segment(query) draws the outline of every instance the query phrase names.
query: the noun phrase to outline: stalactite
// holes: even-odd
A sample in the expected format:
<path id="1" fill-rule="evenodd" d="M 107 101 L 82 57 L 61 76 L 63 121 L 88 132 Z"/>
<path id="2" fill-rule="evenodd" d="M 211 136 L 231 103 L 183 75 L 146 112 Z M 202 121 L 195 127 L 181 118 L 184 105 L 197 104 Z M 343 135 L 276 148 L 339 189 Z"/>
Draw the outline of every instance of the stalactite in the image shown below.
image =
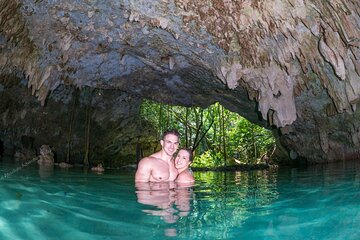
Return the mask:
<path id="1" fill-rule="evenodd" d="M 154 0 L 144 7 L 135 1 L 111 1 L 106 3 L 85 1 L 68 2 L 64 1 L 46 1 L 0 0 L 0 64 L 1 76 L 15 71 L 19 79 L 23 73 L 26 81 L 17 81 L 27 85 L 44 107 L 46 100 L 58 86 L 69 86 L 111 89 L 133 93 L 140 96 L 177 104 L 208 106 L 211 101 L 222 101 L 240 113 L 256 115 L 259 110 L 262 117 L 275 127 L 294 125 L 300 129 L 298 135 L 288 136 L 290 144 L 297 141 L 304 131 L 316 124 L 304 106 L 308 106 L 313 115 L 324 118 L 322 122 L 340 121 L 341 117 L 352 120 L 347 114 L 358 114 L 357 105 L 360 100 L 360 31 L 359 0 L 335 0 L 331 1 L 317 0 L 243 1 L 208 0 L 200 1 L 176 0 L 172 2 Z M 85 141 L 88 146 L 91 117 L 87 115 Z M 323 144 L 317 136 L 316 144 L 318 151 Z M 336 151 L 329 147 L 326 153 Z M 298 155 L 303 154 L 296 148 Z M 86 156 L 90 153 L 85 148 Z M 86 113 L 91 115 L 91 109 Z"/>

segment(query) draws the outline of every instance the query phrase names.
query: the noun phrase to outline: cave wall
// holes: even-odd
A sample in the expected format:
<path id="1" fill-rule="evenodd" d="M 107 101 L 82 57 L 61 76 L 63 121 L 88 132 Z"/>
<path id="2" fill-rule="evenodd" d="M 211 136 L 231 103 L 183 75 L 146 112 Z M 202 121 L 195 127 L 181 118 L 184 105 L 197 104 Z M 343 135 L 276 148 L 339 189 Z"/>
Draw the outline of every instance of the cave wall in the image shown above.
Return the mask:
<path id="1" fill-rule="evenodd" d="M 114 91 L 114 96 L 121 95 L 125 92 L 136 98 L 147 98 L 167 103 L 188 106 L 195 105 L 205 107 L 214 102 L 219 102 L 231 110 L 237 112 L 256 124 L 273 128 L 279 143 L 292 159 L 305 158 L 310 162 L 327 162 L 358 158 L 359 146 L 359 122 L 357 105 L 360 98 L 360 18 L 359 14 L 360 4 L 358 0 L 278 0 L 272 1 L 244 0 L 233 1 L 217 0 L 195 1 L 182 0 L 128 1 L 96 1 L 90 0 L 66 2 L 62 1 L 0 0 L 0 70 L 5 82 L 9 81 L 7 76 L 16 75 L 43 106 L 51 106 L 51 96 L 58 93 L 63 88 L 85 88 Z M 134 116 L 132 111 L 128 116 L 130 123 Z M 38 115 L 42 116 L 42 109 L 37 107 Z M 107 99 L 109 106 L 115 103 Z"/>
<path id="2" fill-rule="evenodd" d="M 50 145 L 54 153 L 57 162 L 68 161 L 73 164 L 83 164 L 87 143 L 89 144 L 89 162 L 91 166 L 100 163 L 110 167 L 118 167 L 134 163 L 136 159 L 136 149 L 137 143 L 143 148 L 143 152 L 152 151 L 157 144 L 157 136 L 149 124 L 138 119 L 141 100 L 126 93 L 113 90 L 94 89 L 90 88 L 78 89 L 62 86 L 57 88 L 47 99 L 46 104 L 42 106 L 40 102 L 33 96 L 26 86 L 26 80 L 11 80 L 9 86 L 0 80 L 0 139 L 2 139 L 4 156 L 23 158 L 30 158 L 39 154 L 40 145 Z M 68 148 L 70 149 L 68 160 Z"/>

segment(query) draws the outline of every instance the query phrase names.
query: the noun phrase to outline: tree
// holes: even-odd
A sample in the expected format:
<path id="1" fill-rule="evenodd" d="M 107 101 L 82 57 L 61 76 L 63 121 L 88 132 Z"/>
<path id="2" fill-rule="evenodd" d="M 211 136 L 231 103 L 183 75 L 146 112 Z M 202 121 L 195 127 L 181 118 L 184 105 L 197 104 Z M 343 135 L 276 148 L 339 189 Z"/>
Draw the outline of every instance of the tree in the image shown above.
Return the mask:
<path id="1" fill-rule="evenodd" d="M 158 136 L 167 128 L 175 128 L 184 136 L 180 138 L 182 146 L 191 147 L 196 154 L 193 165 L 214 167 L 242 163 L 252 164 L 257 163 L 266 152 L 272 150 L 275 143 L 272 132 L 251 123 L 241 116 L 226 109 L 218 103 L 212 105 L 205 109 L 197 107 L 186 107 L 166 105 L 149 101 L 144 101 L 141 108 L 141 117 L 150 122 L 157 127 Z"/>

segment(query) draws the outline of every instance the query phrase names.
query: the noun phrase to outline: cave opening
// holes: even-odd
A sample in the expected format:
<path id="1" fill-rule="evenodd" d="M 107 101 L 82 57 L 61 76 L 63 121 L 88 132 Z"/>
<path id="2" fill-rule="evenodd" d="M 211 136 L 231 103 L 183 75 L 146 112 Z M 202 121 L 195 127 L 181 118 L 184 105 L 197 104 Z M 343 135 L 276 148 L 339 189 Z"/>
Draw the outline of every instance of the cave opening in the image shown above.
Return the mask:
<path id="1" fill-rule="evenodd" d="M 194 167 L 210 167 L 214 168 L 228 166 L 240 165 L 269 164 L 271 156 L 274 152 L 275 148 L 275 141 L 272 131 L 253 123 L 236 113 L 232 112 L 224 107 L 219 103 L 215 103 L 206 108 L 194 107 L 173 106 L 146 100 L 141 104 L 141 117 L 155 128 L 153 132 L 155 138 L 160 136 L 163 131 L 167 129 L 177 129 L 181 135 L 181 146 L 192 149 L 195 153 L 195 159 L 192 165 Z"/>

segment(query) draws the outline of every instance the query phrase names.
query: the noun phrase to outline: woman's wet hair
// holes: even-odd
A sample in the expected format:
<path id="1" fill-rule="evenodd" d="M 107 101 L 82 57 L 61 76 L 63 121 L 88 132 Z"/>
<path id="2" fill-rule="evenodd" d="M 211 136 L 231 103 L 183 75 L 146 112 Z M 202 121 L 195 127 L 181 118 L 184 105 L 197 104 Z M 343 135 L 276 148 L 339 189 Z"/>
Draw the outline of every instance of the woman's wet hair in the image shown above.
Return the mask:
<path id="1" fill-rule="evenodd" d="M 175 129 L 169 129 L 165 131 L 164 131 L 162 135 L 161 139 L 164 140 L 166 135 L 171 134 L 177 136 L 179 139 L 180 137 L 180 133 Z"/>
<path id="2" fill-rule="evenodd" d="M 193 160 L 193 153 L 192 149 L 188 148 L 181 148 L 177 151 L 179 152 L 180 150 L 184 150 L 188 152 L 189 154 L 189 162 L 191 163 Z"/>

